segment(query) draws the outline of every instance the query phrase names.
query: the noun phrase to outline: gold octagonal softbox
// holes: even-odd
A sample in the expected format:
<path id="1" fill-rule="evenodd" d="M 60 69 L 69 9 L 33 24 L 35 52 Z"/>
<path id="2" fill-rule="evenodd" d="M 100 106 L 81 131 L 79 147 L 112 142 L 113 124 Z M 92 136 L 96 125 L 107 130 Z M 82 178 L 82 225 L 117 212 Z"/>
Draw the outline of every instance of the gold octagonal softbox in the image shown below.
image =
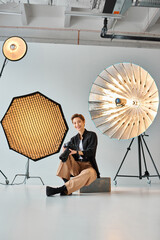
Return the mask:
<path id="1" fill-rule="evenodd" d="M 56 153 L 60 151 L 61 146 L 66 135 L 68 130 L 68 127 L 60 104 L 50 99 L 39 92 L 35 92 L 35 93 L 13 98 L 10 105 L 1 122 L 4 131 L 9 145 L 9 148 L 25 156 L 29 159 L 36 161 Z"/>
<path id="2" fill-rule="evenodd" d="M 92 86 L 89 97 L 89 109 L 91 117 L 95 124 L 98 129 L 104 134 L 112 138 L 123 139 L 127 139 L 136 137 L 143 133 L 152 123 L 157 113 L 158 109 L 159 99 L 158 90 L 156 85 L 153 79 L 148 72 L 141 67 L 132 63 L 120 63 L 111 66 L 107 68 L 99 74 Z"/>

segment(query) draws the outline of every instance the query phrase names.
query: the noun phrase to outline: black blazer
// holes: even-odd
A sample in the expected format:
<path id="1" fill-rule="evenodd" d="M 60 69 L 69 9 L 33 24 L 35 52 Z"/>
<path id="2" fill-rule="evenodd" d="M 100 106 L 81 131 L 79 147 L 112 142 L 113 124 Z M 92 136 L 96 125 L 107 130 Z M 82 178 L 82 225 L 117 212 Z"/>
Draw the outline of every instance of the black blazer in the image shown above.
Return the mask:
<path id="1" fill-rule="evenodd" d="M 83 137 L 82 141 L 83 149 L 83 155 L 80 156 L 84 159 L 79 160 L 79 156 L 78 154 L 74 154 L 73 157 L 74 157 L 76 161 L 83 161 L 85 162 L 89 161 L 94 169 L 95 169 L 97 173 L 97 177 L 100 178 L 100 174 L 98 168 L 95 157 L 96 156 L 97 142 L 97 136 L 95 132 L 89 131 L 85 130 L 82 137 Z M 71 143 L 75 146 L 77 151 L 79 150 L 80 136 L 79 134 L 78 134 L 71 138 Z"/>

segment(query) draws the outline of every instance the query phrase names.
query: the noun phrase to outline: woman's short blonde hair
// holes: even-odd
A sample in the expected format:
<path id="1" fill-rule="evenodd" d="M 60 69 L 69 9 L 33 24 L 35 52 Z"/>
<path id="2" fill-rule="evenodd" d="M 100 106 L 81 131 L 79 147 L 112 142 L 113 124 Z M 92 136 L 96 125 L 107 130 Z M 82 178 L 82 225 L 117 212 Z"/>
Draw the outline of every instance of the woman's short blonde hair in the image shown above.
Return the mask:
<path id="1" fill-rule="evenodd" d="M 75 113 L 77 114 L 72 115 L 71 119 L 72 123 L 74 118 L 80 118 L 84 123 L 85 121 L 85 119 L 83 115 L 81 114 Z"/>

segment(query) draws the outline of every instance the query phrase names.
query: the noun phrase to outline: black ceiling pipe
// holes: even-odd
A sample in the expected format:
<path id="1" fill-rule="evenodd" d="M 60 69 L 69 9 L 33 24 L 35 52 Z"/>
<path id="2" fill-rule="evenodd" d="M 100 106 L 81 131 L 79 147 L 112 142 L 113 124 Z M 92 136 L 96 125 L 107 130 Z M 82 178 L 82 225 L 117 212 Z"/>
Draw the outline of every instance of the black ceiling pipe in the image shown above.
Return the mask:
<path id="1" fill-rule="evenodd" d="M 111 40 L 115 39 L 130 40 L 142 41 L 155 42 L 160 42 L 160 37 L 156 37 L 142 36 L 137 36 L 127 35 L 113 34 L 109 34 L 101 35 L 103 34 L 99 35 L 103 38 L 110 38 Z"/>

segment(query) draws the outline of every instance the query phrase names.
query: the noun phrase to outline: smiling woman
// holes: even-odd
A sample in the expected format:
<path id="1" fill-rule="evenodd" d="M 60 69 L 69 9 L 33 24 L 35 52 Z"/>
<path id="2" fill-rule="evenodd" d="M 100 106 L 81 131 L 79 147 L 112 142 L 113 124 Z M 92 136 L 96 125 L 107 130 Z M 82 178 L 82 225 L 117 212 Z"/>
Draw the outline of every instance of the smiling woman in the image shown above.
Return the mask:
<path id="1" fill-rule="evenodd" d="M 62 187 L 55 188 L 47 186 L 46 191 L 47 196 L 49 196 L 60 193 L 62 195 L 69 195 L 73 192 L 78 190 L 84 186 L 90 185 L 94 181 L 95 181 L 98 176 L 99 179 L 100 175 L 98 168 L 95 157 L 96 153 L 97 145 L 97 137 L 96 133 L 89 131 L 85 130 L 85 117 L 81 114 L 75 114 L 70 118 L 75 128 L 78 132 L 78 134 L 72 137 L 70 141 L 67 145 L 69 146 L 69 151 L 70 151 L 69 155 L 66 160 L 61 161 L 56 175 L 63 179 L 65 183 Z M 62 150 L 65 151 L 65 144 Z M 70 146 L 74 146 L 72 150 Z M 73 176 L 73 178 L 69 177 Z"/>

